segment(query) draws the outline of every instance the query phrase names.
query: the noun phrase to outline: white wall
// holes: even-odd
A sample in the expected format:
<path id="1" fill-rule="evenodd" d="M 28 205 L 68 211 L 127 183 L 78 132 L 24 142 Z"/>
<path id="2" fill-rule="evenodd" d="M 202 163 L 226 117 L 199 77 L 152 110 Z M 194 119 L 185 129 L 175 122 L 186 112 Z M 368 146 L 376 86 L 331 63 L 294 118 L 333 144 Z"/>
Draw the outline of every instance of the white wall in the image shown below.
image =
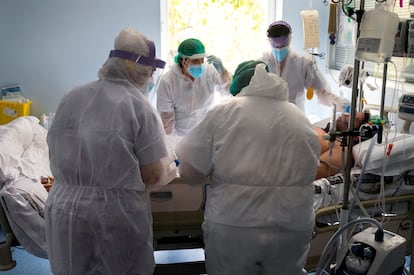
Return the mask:
<path id="1" fill-rule="evenodd" d="M 115 36 L 125 27 L 132 27 L 143 33 L 150 39 L 154 40 L 158 49 L 160 44 L 160 1 L 140 0 L 40 0 L 33 1 L 21 0 L 0 0 L 0 87 L 18 83 L 22 85 L 24 95 L 33 101 L 31 114 L 37 116 L 43 113 L 54 112 L 62 96 L 73 87 L 97 79 L 97 72 L 106 59 L 112 47 Z"/>
<path id="2" fill-rule="evenodd" d="M 16 84 L 22 84 L 24 95 L 33 101 L 31 115 L 39 116 L 43 113 L 54 112 L 62 96 L 71 88 L 97 78 L 97 73 L 112 48 L 114 38 L 123 27 L 132 27 L 142 32 L 156 43 L 157 51 L 160 55 L 161 34 L 160 1 L 156 0 L 40 0 L 33 1 L 21 0 L 0 0 L 0 87 Z M 284 1 L 283 6 L 282 19 L 290 23 L 293 29 L 293 38 L 292 45 L 297 52 L 304 54 L 303 47 L 303 32 L 300 11 L 309 8 L 309 0 L 295 0 L 294 2 Z M 312 8 L 318 10 L 319 16 L 321 46 L 319 50 L 327 57 L 329 44 L 327 31 L 329 7 L 324 5 L 322 1 L 312 1 Z M 321 118 L 329 116 L 331 112 L 331 108 L 318 105 L 316 96 L 312 101 L 307 101 L 306 107 L 308 113 Z M 317 59 L 320 70 L 325 74 L 334 92 L 340 92 L 337 82 L 337 73 L 333 78 L 326 66 L 327 58 L 323 60 Z"/>
<path id="3" fill-rule="evenodd" d="M 0 87 L 16 84 L 22 84 L 24 95 L 33 101 L 31 114 L 37 116 L 43 113 L 54 112 L 62 96 L 71 88 L 97 78 L 97 72 L 105 60 L 113 45 L 113 39 L 122 28 L 130 26 L 135 28 L 154 40 L 159 50 L 161 41 L 160 1 L 154 0 L 38 0 L 34 1 L 20 0 L 0 0 L 0 35 L 1 39 L 0 48 Z M 303 47 L 302 21 L 300 15 L 300 10 L 309 8 L 309 0 L 295 0 L 295 5 L 287 0 L 283 5 L 283 19 L 289 22 L 293 28 L 293 47 L 300 52 Z M 323 5 L 321 1 L 314 1 L 313 8 L 318 10 L 320 15 L 321 43 L 320 51 L 326 53 L 327 33 L 322 30 L 327 29 L 328 7 Z M 317 104 L 309 101 L 310 110 L 322 111 Z M 320 61 L 320 68 L 324 68 L 326 62 Z"/>

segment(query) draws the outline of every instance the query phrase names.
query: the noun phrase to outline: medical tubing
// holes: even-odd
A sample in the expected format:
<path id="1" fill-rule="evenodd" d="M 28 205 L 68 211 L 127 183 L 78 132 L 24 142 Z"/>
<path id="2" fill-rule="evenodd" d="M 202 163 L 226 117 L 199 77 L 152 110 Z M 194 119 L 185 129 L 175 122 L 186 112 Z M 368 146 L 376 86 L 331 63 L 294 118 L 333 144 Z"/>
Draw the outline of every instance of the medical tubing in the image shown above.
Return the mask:
<path id="1" fill-rule="evenodd" d="M 353 17 L 351 16 L 353 15 L 351 15 L 347 12 L 345 7 L 346 5 L 343 1 L 341 7 L 343 13 L 349 18 L 355 21 L 358 19 Z"/>
<path id="2" fill-rule="evenodd" d="M 173 163 L 174 161 L 176 172 L 176 176 L 177 178 L 180 177 L 179 167 L 180 163 L 180 162 L 177 155 L 175 150 L 172 150 L 172 153 L 174 157 Z"/>
<path id="3" fill-rule="evenodd" d="M 380 202 L 380 208 L 385 215 L 386 212 L 385 193 L 385 189 L 384 191 L 385 185 L 384 180 L 385 170 L 388 163 L 389 157 L 388 155 L 387 157 L 388 138 L 388 132 L 389 134 L 388 130 L 387 133 L 385 136 L 384 153 L 384 157 L 382 161 L 382 171 L 380 181 L 380 192 L 379 196 Z M 385 216 L 383 216 L 382 223 L 384 220 Z"/>
<path id="4" fill-rule="evenodd" d="M 342 227 L 339 228 L 332 236 L 329 240 L 322 253 L 317 267 L 316 270 L 315 275 L 321 275 L 321 271 L 325 271 L 326 266 L 330 263 L 326 263 L 322 266 L 326 252 L 329 251 L 330 247 L 334 244 L 334 240 L 338 237 L 346 230 L 351 226 L 352 226 L 359 223 L 370 223 L 376 225 L 378 229 L 375 234 L 375 240 L 378 241 L 383 241 L 383 228 L 381 224 L 376 220 L 372 218 L 362 218 L 355 220 L 351 221 Z"/>
<path id="5" fill-rule="evenodd" d="M 354 198 L 351 204 L 351 208 L 351 212 L 355 204 L 355 202 L 356 200 L 361 208 L 361 206 L 363 207 L 361 202 L 359 199 L 359 191 L 362 181 L 363 176 L 368 163 L 368 161 L 370 158 L 371 153 L 376 140 L 376 135 L 378 134 L 375 134 L 371 139 L 367 152 L 365 156 L 364 161 L 362 165 L 356 188 L 356 193 L 354 196 Z M 367 212 L 362 208 L 361 209 L 365 215 L 369 216 Z"/>
<path id="6" fill-rule="evenodd" d="M 336 104 L 334 103 L 332 103 L 333 107 L 332 112 L 332 120 L 330 124 L 329 137 L 329 160 L 328 171 L 328 175 L 331 175 L 331 165 L 330 165 L 332 162 L 333 149 L 335 144 L 335 140 L 336 122 Z"/>
<path id="7" fill-rule="evenodd" d="M 356 199 L 355 199 L 358 205 L 363 213 L 366 217 L 370 217 L 369 213 L 367 211 L 358 197 L 358 195 L 356 194 L 354 189 L 351 189 L 351 191 L 355 198 L 358 198 Z M 351 214 L 351 211 L 348 213 Z M 354 207 L 354 206 L 355 205 L 351 206 Z M 352 208 L 351 209 L 352 211 Z"/>

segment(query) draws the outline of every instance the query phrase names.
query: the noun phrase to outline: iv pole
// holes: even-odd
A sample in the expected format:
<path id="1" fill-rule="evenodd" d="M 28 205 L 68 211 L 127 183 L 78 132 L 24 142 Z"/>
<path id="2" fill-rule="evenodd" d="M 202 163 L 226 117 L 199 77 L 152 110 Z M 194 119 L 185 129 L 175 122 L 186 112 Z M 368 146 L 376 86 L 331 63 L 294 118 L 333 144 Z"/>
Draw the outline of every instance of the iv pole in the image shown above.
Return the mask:
<path id="1" fill-rule="evenodd" d="M 354 142 L 352 134 L 348 134 L 347 137 L 347 155 L 345 168 L 344 173 L 344 179 L 343 200 L 342 207 L 340 211 L 340 219 L 339 226 L 342 227 L 348 222 L 349 218 L 349 192 L 351 180 L 350 178 L 352 165 L 352 149 Z M 356 114 L 356 109 L 358 94 L 358 80 L 360 68 L 360 60 L 354 58 L 354 67 L 353 76 L 352 93 L 350 105 L 350 115 L 348 129 L 348 133 L 354 133 L 354 122 Z M 360 0 L 360 10 L 356 11 L 357 19 L 357 40 L 360 35 L 360 24 L 364 10 L 365 0 Z M 338 246 L 338 250 L 339 252 L 344 244 L 344 239 L 341 237 Z"/>
<path id="2" fill-rule="evenodd" d="M 358 88 L 358 81 L 360 70 L 361 61 L 356 58 L 354 60 L 354 65 L 352 91 L 350 114 L 347 136 L 347 156 L 344 174 L 343 204 L 340 213 L 340 221 L 339 226 L 342 227 L 348 223 L 350 213 L 349 204 L 349 193 L 351 185 L 351 177 L 350 179 L 352 164 L 352 148 L 354 144 L 354 137 L 355 135 L 354 126 L 358 96 L 360 96 Z M 380 119 L 382 120 L 384 116 L 385 97 L 387 72 L 389 60 L 385 60 L 383 70 L 382 89 L 380 109 Z M 360 25 L 364 12 L 365 0 L 360 0 L 360 10 L 355 11 L 357 18 L 357 41 L 360 36 Z M 382 138 L 383 126 L 381 122 L 378 126 L 377 141 L 380 145 Z M 341 238 L 338 245 L 338 252 L 345 245 L 345 241 Z M 359 102 L 362 103 L 362 97 Z"/>

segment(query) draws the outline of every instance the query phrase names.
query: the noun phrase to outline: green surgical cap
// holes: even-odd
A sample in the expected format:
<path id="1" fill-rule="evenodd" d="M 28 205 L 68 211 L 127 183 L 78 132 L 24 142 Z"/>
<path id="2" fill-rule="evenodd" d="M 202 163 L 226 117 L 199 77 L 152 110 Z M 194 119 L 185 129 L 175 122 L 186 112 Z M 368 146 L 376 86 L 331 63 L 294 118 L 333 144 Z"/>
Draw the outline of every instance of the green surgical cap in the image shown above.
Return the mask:
<path id="1" fill-rule="evenodd" d="M 179 47 L 178 48 L 178 54 L 176 55 L 174 59 L 175 63 L 179 63 L 179 58 L 183 57 L 183 56 L 192 58 L 194 59 L 199 58 L 203 58 L 206 56 L 205 52 L 205 48 L 203 44 L 200 40 L 193 38 L 189 38 L 180 43 Z"/>
<path id="2" fill-rule="evenodd" d="M 251 60 L 250 61 L 246 61 L 238 65 L 234 74 L 232 82 L 230 88 L 230 93 L 234 96 L 238 94 L 243 88 L 249 85 L 251 79 L 254 74 L 256 66 L 256 65 L 261 64 L 265 64 L 265 63 L 261 61 Z M 266 71 L 269 71 L 267 65 L 266 66 Z"/>

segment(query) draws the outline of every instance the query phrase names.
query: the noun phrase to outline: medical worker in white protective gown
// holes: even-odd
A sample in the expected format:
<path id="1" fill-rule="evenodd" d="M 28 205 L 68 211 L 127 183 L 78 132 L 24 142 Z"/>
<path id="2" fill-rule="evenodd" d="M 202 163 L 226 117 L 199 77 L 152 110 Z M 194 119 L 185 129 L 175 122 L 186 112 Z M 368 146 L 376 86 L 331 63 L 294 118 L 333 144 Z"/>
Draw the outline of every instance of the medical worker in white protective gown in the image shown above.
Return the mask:
<path id="1" fill-rule="evenodd" d="M 222 97 L 229 96 L 228 90 L 231 82 L 231 76 L 224 66 L 221 60 L 215 56 L 211 55 L 207 56 L 204 45 L 200 40 L 193 38 L 189 38 L 180 43 L 177 54 L 174 59 L 175 63 L 171 66 L 169 71 L 162 76 L 157 91 L 157 109 L 161 116 L 166 133 L 172 135 L 182 136 L 186 134 L 202 120 L 209 109 L 213 106 L 216 93 Z M 207 57 L 207 63 L 204 61 Z"/>
<path id="2" fill-rule="evenodd" d="M 265 64 L 257 61 L 248 61 L 238 65 L 229 91 L 236 96 L 218 105 L 207 114 L 205 119 L 181 140 L 177 145 L 176 151 L 181 164 L 181 175 L 185 181 L 201 182 L 210 176 L 210 183 L 207 195 L 203 227 L 205 246 L 207 274 L 212 275 L 285 275 L 306 274 L 304 269 L 314 224 L 313 197 L 314 190 L 312 184 L 319 161 L 320 147 L 317 136 L 310 123 L 302 111 L 288 101 L 288 91 L 286 82 L 279 77 L 266 71 Z"/>
<path id="3" fill-rule="evenodd" d="M 151 275 L 154 270 L 152 220 L 149 197 L 146 189 L 157 182 L 163 175 L 164 168 L 162 159 L 168 154 L 164 139 L 165 134 L 158 114 L 143 94 L 156 68 L 162 68 L 166 63 L 155 58 L 155 44 L 139 32 L 127 27 L 115 39 L 114 48 L 98 73 L 100 79 L 75 88 L 61 100 L 47 138 L 50 152 L 51 167 L 55 180 L 48 197 L 46 205 L 46 232 L 49 258 L 53 274 L 130 274 Z"/>
<path id="4" fill-rule="evenodd" d="M 288 83 L 289 93 L 289 102 L 296 104 L 299 108 L 305 112 L 305 103 L 306 97 L 312 98 L 314 93 L 318 98 L 318 102 L 331 108 L 333 103 L 335 103 L 338 111 L 346 111 L 349 105 L 349 100 L 340 97 L 333 93 L 329 85 L 317 67 L 317 64 L 310 58 L 299 55 L 290 47 L 292 31 L 291 27 L 286 21 L 275 21 L 268 27 L 267 34 L 272 51 L 264 53 L 260 60 L 267 64 L 270 72 L 274 73 L 281 77 Z"/>

